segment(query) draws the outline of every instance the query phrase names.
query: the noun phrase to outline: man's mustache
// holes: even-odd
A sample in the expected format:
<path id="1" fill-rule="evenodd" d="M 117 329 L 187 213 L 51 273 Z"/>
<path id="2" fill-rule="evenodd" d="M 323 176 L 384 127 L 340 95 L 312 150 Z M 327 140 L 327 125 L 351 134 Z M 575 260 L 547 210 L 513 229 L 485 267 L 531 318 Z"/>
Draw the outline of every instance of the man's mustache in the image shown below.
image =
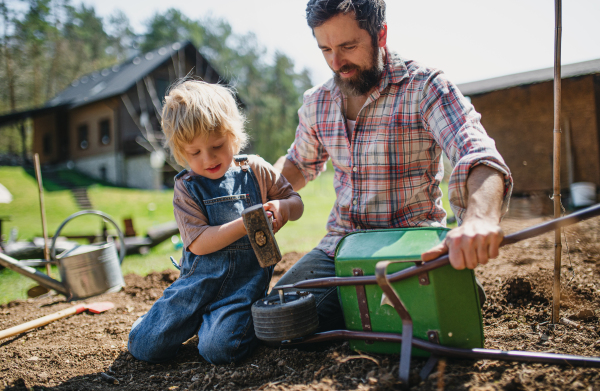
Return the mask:
<path id="1" fill-rule="evenodd" d="M 346 73 L 356 69 L 357 70 L 360 68 L 356 65 L 352 64 L 346 64 L 348 65 L 344 65 L 334 72 L 338 74 L 342 73 Z"/>

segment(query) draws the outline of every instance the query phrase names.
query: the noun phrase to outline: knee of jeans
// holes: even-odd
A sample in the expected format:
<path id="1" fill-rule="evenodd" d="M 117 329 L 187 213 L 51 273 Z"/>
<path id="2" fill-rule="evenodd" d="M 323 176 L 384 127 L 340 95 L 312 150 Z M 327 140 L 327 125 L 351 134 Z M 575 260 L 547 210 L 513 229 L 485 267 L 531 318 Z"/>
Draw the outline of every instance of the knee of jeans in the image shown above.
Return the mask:
<path id="1" fill-rule="evenodd" d="M 201 338 L 198 344 L 198 350 L 200 355 L 206 360 L 212 364 L 216 365 L 223 364 L 228 364 L 232 362 L 232 354 L 231 343 L 228 343 L 228 341 L 219 340 L 212 338 Z"/>
<path id="2" fill-rule="evenodd" d="M 136 323 L 132 326 L 129 336 L 127 345 L 128 349 L 132 356 L 139 360 L 154 363 L 162 362 L 169 359 L 161 347 L 149 342 L 143 335 L 139 335 L 139 330 Z"/>
<path id="3" fill-rule="evenodd" d="M 220 338 L 204 337 L 206 338 L 200 338 L 198 345 L 199 354 L 206 360 L 212 364 L 216 365 L 227 364 L 244 359 L 250 352 L 255 344 L 255 340 L 247 341 L 241 341 L 237 338 L 226 339 Z"/>

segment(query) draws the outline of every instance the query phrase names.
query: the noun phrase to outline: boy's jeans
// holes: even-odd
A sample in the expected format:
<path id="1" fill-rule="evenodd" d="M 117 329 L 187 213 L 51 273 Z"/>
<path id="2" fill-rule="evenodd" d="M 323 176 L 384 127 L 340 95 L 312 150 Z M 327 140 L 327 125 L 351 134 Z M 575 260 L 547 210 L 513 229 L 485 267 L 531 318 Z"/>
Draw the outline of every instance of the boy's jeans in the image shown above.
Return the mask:
<path id="1" fill-rule="evenodd" d="M 133 325 L 129 337 L 128 348 L 132 355 L 138 359 L 150 362 L 161 362 L 174 358 L 181 344 L 197 333 L 199 338 L 198 348 L 201 355 L 208 361 L 214 364 L 224 364 L 240 360 L 248 354 L 257 344 L 250 309 L 253 302 L 263 297 L 272 273 L 272 268 L 263 269 L 263 273 L 255 273 L 256 260 L 246 261 L 254 254 L 252 250 L 235 249 L 231 251 L 220 251 L 221 257 L 209 263 L 204 257 L 186 257 L 182 266 L 180 278 L 164 291 L 163 295 L 152 307 L 149 312 L 138 319 Z M 207 272 L 212 272 L 215 278 L 207 278 Z M 199 260 L 203 263 L 202 268 L 196 268 Z M 248 256 L 243 256 L 243 252 L 249 252 Z"/>
<path id="2" fill-rule="evenodd" d="M 164 291 L 163 295 L 152 307 L 149 312 L 135 322 L 130 333 L 128 347 L 133 356 L 143 361 L 160 362 L 173 358 L 181 345 L 197 332 L 199 338 L 198 351 L 205 359 L 214 364 L 226 364 L 243 359 L 257 345 L 251 313 L 251 305 L 256 301 L 265 297 L 274 267 L 261 269 L 247 235 L 223 249 L 203 256 L 198 256 L 184 250 L 180 278 Z M 260 190 L 252 171 L 233 168 L 228 170 L 222 178 L 210 179 L 199 176 L 189 176 L 185 170 L 176 176 L 176 180 L 183 180 L 192 202 L 196 202 L 212 226 L 221 225 L 239 218 L 244 209 L 261 202 Z"/>

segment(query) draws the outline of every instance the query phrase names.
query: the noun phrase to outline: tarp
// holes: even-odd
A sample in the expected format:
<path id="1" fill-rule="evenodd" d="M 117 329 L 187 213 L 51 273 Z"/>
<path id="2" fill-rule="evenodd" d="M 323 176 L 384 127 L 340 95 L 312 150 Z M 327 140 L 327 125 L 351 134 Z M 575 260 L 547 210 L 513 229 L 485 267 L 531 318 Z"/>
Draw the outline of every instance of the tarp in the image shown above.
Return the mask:
<path id="1" fill-rule="evenodd" d="M 0 185 L 0 203 L 8 203 L 12 202 L 13 198 L 10 192 L 1 184 Z"/>

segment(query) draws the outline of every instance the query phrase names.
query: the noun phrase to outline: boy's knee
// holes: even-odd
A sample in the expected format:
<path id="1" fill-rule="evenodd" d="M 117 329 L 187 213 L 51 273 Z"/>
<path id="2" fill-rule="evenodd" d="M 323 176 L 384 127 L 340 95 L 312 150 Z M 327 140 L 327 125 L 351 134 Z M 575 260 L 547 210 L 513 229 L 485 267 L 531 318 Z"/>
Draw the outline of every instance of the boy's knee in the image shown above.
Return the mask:
<path id="1" fill-rule="evenodd" d="M 218 365 L 223 364 L 228 364 L 233 362 L 237 362 L 245 358 L 253 349 L 257 343 L 255 336 L 246 336 L 251 338 L 244 338 L 240 343 L 239 338 L 232 339 L 208 337 L 200 338 L 198 345 L 198 349 L 201 356 L 206 360 L 212 364 Z"/>
<path id="2" fill-rule="evenodd" d="M 129 335 L 127 347 L 132 356 L 139 360 L 153 363 L 157 363 L 165 361 L 171 358 L 172 354 L 164 349 L 160 344 L 154 343 L 152 342 L 153 338 L 148 335 L 144 335 L 142 328 L 138 327 L 139 323 L 142 318 L 140 318 L 133 325 Z"/>

